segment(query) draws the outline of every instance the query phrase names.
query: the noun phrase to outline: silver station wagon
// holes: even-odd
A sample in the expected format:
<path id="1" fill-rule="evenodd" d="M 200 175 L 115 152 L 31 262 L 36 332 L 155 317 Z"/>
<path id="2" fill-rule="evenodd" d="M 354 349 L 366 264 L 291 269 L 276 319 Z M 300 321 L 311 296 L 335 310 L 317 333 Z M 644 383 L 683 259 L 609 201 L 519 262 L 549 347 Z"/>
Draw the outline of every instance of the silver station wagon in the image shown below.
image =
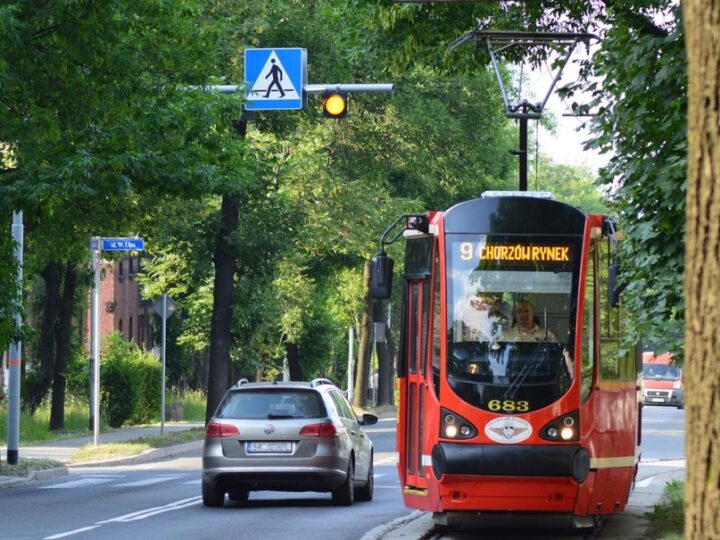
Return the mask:
<path id="1" fill-rule="evenodd" d="M 377 423 L 378 417 L 371 414 L 356 415 L 340 390 L 327 379 L 316 379 L 310 382 L 239 383 L 227 392 L 206 429 L 203 457 L 202 494 L 204 506 L 223 506 L 226 492 L 231 501 L 243 502 L 248 500 L 249 492 L 261 490 L 331 492 L 334 505 L 349 506 L 355 501 L 370 501 L 373 496 L 373 445 L 361 427 Z"/>

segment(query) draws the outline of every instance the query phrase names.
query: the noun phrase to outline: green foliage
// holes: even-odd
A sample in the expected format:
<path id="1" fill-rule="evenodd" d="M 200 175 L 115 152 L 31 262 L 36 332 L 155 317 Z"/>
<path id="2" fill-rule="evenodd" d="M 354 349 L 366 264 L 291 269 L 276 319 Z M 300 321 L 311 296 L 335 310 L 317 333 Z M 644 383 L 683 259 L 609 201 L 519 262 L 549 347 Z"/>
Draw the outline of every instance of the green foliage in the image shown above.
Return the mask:
<path id="1" fill-rule="evenodd" d="M 131 423 L 136 424 L 141 424 L 150 422 L 158 418 L 161 410 L 162 370 L 161 365 L 155 357 L 139 349 L 136 349 L 133 361 L 133 368 L 140 376 L 139 395 L 139 399 L 131 418 Z"/>
<path id="2" fill-rule="evenodd" d="M 652 538 L 668 540 L 672 538 L 681 538 L 684 530 L 684 502 L 685 482 L 676 480 L 672 480 L 665 485 L 662 499 L 660 503 L 654 506 L 653 511 L 646 514 L 650 522 L 649 532 Z"/>
<path id="3" fill-rule="evenodd" d="M 588 166 L 576 166 L 554 163 L 546 156 L 541 156 L 538 165 L 538 173 L 536 177 L 530 172 L 529 177 L 529 185 L 534 189 L 553 192 L 557 200 L 568 203 L 581 209 L 587 213 L 607 213 L 607 201 L 600 190 L 595 184 L 593 174 Z"/>
<path id="4" fill-rule="evenodd" d="M 161 368 L 155 358 L 138 348 L 134 343 L 124 341 L 119 333 L 115 332 L 106 338 L 105 349 L 101 354 L 101 408 L 108 424 L 112 427 L 120 427 L 127 422 L 143 423 L 158 415 L 160 408 L 160 382 Z"/>
<path id="5" fill-rule="evenodd" d="M 599 111 L 593 121 L 595 137 L 590 146 L 612 155 L 607 167 L 601 170 L 600 180 L 611 192 L 611 209 L 617 213 L 626 240 L 622 244 L 622 279 L 627 285 L 624 292 L 624 303 L 635 320 L 635 333 L 682 358 L 684 307 L 682 292 L 682 280 L 684 265 L 684 234 L 687 149 L 686 136 L 686 62 L 679 3 L 672 10 L 664 28 L 637 27 L 637 21 L 618 8 L 610 20 L 612 24 L 595 59 L 596 73 L 605 79 L 602 87 L 591 86 L 596 96 L 593 104 Z"/>
<path id="6" fill-rule="evenodd" d="M 21 309 L 17 292 L 18 291 L 17 280 L 17 263 L 14 252 L 14 243 L 4 228 L 2 236 L 0 234 L 0 290 L 3 291 L 0 295 L 0 349 L 5 350 L 11 338 L 15 336 L 19 336 L 19 328 L 16 327 L 15 314 Z"/>

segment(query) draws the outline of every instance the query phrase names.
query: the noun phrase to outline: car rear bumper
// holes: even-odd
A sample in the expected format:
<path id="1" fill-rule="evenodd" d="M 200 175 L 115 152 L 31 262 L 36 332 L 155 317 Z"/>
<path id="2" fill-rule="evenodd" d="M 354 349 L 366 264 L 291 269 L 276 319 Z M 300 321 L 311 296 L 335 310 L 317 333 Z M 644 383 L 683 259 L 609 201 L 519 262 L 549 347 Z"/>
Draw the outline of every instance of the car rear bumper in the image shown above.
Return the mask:
<path id="1" fill-rule="evenodd" d="M 315 491 L 326 492 L 339 486 L 345 480 L 347 472 L 347 460 L 337 460 L 330 466 L 323 467 L 313 466 L 262 467 L 256 466 L 249 467 L 213 466 L 211 458 L 204 461 L 202 477 L 204 482 L 227 491 L 236 488 L 251 490 L 306 491 Z"/>

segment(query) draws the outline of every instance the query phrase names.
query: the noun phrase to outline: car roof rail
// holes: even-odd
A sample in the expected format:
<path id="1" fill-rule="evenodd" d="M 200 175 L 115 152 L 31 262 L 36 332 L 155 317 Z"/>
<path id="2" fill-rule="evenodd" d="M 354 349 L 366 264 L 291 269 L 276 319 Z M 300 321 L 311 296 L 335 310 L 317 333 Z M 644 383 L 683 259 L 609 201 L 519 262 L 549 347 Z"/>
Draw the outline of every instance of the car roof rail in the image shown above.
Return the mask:
<path id="1" fill-rule="evenodd" d="M 334 383 L 330 380 L 326 378 L 316 378 L 311 381 L 310 384 L 311 387 L 315 387 L 321 385 L 334 385 Z"/>

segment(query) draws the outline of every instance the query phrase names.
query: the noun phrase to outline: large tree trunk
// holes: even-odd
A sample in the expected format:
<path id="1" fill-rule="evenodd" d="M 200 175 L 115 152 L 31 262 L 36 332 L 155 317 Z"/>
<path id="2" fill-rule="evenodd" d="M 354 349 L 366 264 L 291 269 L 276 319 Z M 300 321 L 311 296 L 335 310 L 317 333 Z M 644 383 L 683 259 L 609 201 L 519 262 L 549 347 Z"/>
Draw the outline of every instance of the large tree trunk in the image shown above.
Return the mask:
<path id="1" fill-rule="evenodd" d="M 57 320 L 57 312 L 60 278 L 60 269 L 57 262 L 49 262 L 41 272 L 45 287 L 45 291 L 39 342 L 39 368 L 35 366 L 35 378 L 32 383 L 28 385 L 28 394 L 25 401 L 33 413 L 48 393 L 52 380 L 55 349 L 55 327 Z"/>
<path id="2" fill-rule="evenodd" d="M 67 368 L 72 327 L 72 319 L 74 308 L 77 277 L 75 264 L 69 263 L 66 267 L 64 281 L 63 293 L 60 306 L 59 321 L 57 328 L 56 349 L 53 377 L 51 409 L 49 425 L 49 430 L 59 430 L 64 429 L 64 410 Z"/>
<path id="3" fill-rule="evenodd" d="M 240 198 L 236 193 L 227 193 L 223 195 L 221 206 L 220 228 L 213 258 L 215 270 L 211 327 L 206 420 L 206 424 L 216 409 L 229 385 L 230 363 L 230 352 L 232 341 L 232 334 L 231 330 L 234 277 L 236 269 L 236 257 L 232 244 L 234 235 L 238 231 Z M 234 124 L 238 137 L 245 138 L 247 125 L 246 120 L 238 120 Z"/>
<path id="4" fill-rule="evenodd" d="M 286 343 L 286 356 L 288 364 L 290 380 L 295 381 L 302 381 L 304 378 L 300 365 L 299 352 L 299 346 L 294 343 Z"/>
<path id="5" fill-rule="evenodd" d="M 685 519 L 685 539 L 720 538 L 720 363 L 716 354 L 720 348 L 720 227 L 720 106 L 720 3 L 697 0 L 685 0 L 683 6 L 688 64 L 688 184 L 686 204 L 686 255 L 684 284 L 685 306 L 685 372 L 687 393 L 686 400 L 686 443 L 687 473 Z"/>
<path id="6" fill-rule="evenodd" d="M 365 262 L 363 279 L 364 303 L 358 336 L 359 343 L 355 385 L 353 399 L 353 405 L 359 408 L 364 408 L 367 403 L 367 399 L 368 379 L 370 367 L 370 359 L 372 348 L 371 338 L 372 336 L 371 328 L 372 322 L 372 309 L 369 286 L 370 282 L 370 260 Z"/>

